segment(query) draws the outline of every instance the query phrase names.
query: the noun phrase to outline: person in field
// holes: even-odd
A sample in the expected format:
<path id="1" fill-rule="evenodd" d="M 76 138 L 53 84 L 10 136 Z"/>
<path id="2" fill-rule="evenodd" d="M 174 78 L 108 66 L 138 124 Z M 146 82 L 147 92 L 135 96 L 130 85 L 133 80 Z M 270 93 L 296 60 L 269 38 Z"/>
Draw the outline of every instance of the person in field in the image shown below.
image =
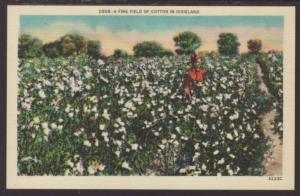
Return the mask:
<path id="1" fill-rule="evenodd" d="M 206 76 L 206 71 L 202 67 L 201 65 L 202 61 L 201 57 L 196 54 L 195 54 L 191 56 L 191 67 L 187 74 L 186 78 L 184 82 L 184 87 L 185 95 L 190 101 L 192 98 L 193 88 L 200 86 L 204 80 Z"/>

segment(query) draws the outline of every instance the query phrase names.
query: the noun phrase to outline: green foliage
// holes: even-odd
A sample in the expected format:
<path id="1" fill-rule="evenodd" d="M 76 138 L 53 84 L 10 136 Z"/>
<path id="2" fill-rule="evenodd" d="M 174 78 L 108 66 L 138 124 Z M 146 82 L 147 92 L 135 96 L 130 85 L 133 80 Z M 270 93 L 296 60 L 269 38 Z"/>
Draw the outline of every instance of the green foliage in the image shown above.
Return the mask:
<path id="1" fill-rule="evenodd" d="M 56 41 L 52 42 L 44 44 L 43 49 L 45 55 L 50 58 L 56 58 L 60 56 L 61 54 L 60 49 L 61 51 L 60 47 L 60 43 L 59 41 Z"/>
<path id="2" fill-rule="evenodd" d="M 237 55 L 239 52 L 239 48 L 240 44 L 238 40 L 238 38 L 235 34 L 231 33 L 221 33 L 217 42 L 218 44 L 218 50 L 221 55 L 229 55 L 227 56 L 233 55 Z"/>
<path id="3" fill-rule="evenodd" d="M 100 41 L 90 41 L 92 40 L 88 41 L 87 54 L 92 57 L 92 58 L 97 59 L 100 57 L 100 52 L 101 46 Z"/>
<path id="4" fill-rule="evenodd" d="M 248 39 L 247 45 L 249 52 L 249 53 L 253 54 L 257 54 L 262 48 L 262 41 L 259 39 L 250 39 L 249 41 Z"/>
<path id="5" fill-rule="evenodd" d="M 66 56 L 65 57 L 74 55 L 85 54 L 87 53 L 88 42 L 83 36 L 75 34 L 67 34 L 60 38 L 60 42 L 61 52 L 62 56 Z"/>
<path id="6" fill-rule="evenodd" d="M 171 53 L 171 51 L 170 50 L 166 50 L 161 44 L 154 41 L 145 41 L 137 44 L 133 47 L 134 55 L 134 56 L 139 57 L 161 57 L 165 55 L 170 55 Z"/>
<path id="7" fill-rule="evenodd" d="M 42 49 L 43 45 L 42 41 L 28 34 L 22 33 L 19 38 L 18 49 L 18 57 L 21 59 L 27 59 L 32 58 L 39 57 L 43 55 L 43 51 Z"/>
<path id="8" fill-rule="evenodd" d="M 273 107 L 276 109 L 277 115 L 274 122 L 272 123 L 272 127 L 276 134 L 277 133 L 278 133 L 280 138 L 284 137 L 283 136 L 283 56 L 282 52 L 270 51 L 266 53 L 264 52 L 259 53 L 256 57 L 256 61 L 260 66 L 262 70 L 263 74 L 263 79 L 271 95 L 271 99 L 273 104 Z"/>
<path id="9" fill-rule="evenodd" d="M 185 54 L 187 55 L 194 54 L 197 49 L 201 46 L 202 42 L 200 38 L 194 33 L 189 31 L 185 31 L 185 32 L 180 33 L 173 38 L 174 42 L 175 40 L 175 46 L 178 48 L 175 50 L 177 54 Z"/>
<path id="10" fill-rule="evenodd" d="M 114 52 L 113 57 L 118 59 L 119 58 L 127 58 L 128 57 L 128 53 L 125 51 L 121 49 L 116 49 Z"/>

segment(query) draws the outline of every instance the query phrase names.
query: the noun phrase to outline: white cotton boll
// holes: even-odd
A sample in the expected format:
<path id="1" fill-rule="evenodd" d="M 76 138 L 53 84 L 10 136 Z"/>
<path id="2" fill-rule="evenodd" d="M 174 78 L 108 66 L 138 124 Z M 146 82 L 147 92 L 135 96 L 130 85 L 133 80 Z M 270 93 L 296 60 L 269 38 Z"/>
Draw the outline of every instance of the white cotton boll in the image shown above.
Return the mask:
<path id="1" fill-rule="evenodd" d="M 181 131 L 180 127 L 176 127 L 175 129 L 180 135 Z"/>
<path id="2" fill-rule="evenodd" d="M 47 128 L 43 130 L 44 134 L 48 136 L 50 132 L 50 129 Z"/>
<path id="3" fill-rule="evenodd" d="M 199 149 L 199 143 L 196 143 L 194 146 L 195 151 L 196 150 Z"/>
<path id="4" fill-rule="evenodd" d="M 216 150 L 212 153 L 215 155 L 219 154 L 219 150 Z"/>
<path id="5" fill-rule="evenodd" d="M 202 142 L 202 144 L 205 148 L 206 147 L 208 146 L 208 142 Z"/>
<path id="6" fill-rule="evenodd" d="M 219 162 L 216 163 L 220 164 L 224 164 L 225 163 L 225 159 L 223 158 L 217 161 Z"/>
<path id="7" fill-rule="evenodd" d="M 139 145 L 137 144 L 131 144 L 131 149 L 133 150 L 137 150 Z"/>
<path id="8" fill-rule="evenodd" d="M 186 173 L 186 169 L 185 168 L 181 168 L 179 171 L 179 173 L 183 174 Z"/>
<path id="9" fill-rule="evenodd" d="M 171 136 L 172 139 L 175 139 L 176 137 L 175 133 L 174 135 L 173 133 Z"/>
<path id="10" fill-rule="evenodd" d="M 57 124 L 55 123 L 51 123 L 51 125 L 50 125 L 52 129 L 57 129 Z"/>
<path id="11" fill-rule="evenodd" d="M 232 140 L 233 140 L 233 137 L 231 133 L 227 133 L 226 136 L 227 139 Z"/>
<path id="12" fill-rule="evenodd" d="M 97 139 L 95 139 L 95 146 L 98 147 L 99 145 L 99 140 Z"/>
<path id="13" fill-rule="evenodd" d="M 255 139 L 260 138 L 258 134 L 254 134 L 254 137 Z"/>
<path id="14" fill-rule="evenodd" d="M 194 162 L 200 155 L 200 153 L 199 152 L 195 152 L 195 153 L 192 159 L 193 159 Z"/>
<path id="15" fill-rule="evenodd" d="M 46 96 L 43 90 L 40 90 L 38 93 L 41 99 L 42 97 L 42 99 L 46 98 Z"/>
<path id="16" fill-rule="evenodd" d="M 129 170 L 132 170 L 131 166 L 130 168 L 128 162 L 127 163 L 126 161 L 122 163 L 122 168 Z"/>
<path id="17" fill-rule="evenodd" d="M 68 112 L 68 115 L 71 119 L 74 115 L 74 113 L 70 112 L 69 114 Z"/>
<path id="18" fill-rule="evenodd" d="M 34 123 L 36 124 L 40 123 L 40 121 L 39 117 L 35 117 L 33 120 Z"/>
<path id="19" fill-rule="evenodd" d="M 120 151 L 118 150 L 116 151 L 115 152 L 116 156 L 119 157 L 120 157 Z"/>
<path id="20" fill-rule="evenodd" d="M 88 169 L 88 173 L 92 175 L 96 173 L 96 172 L 92 166 L 89 166 Z"/>
<path id="21" fill-rule="evenodd" d="M 99 128 L 102 132 L 105 128 L 105 125 L 104 124 L 100 124 L 99 127 Z"/>
<path id="22" fill-rule="evenodd" d="M 165 147 L 165 145 L 161 144 L 158 146 L 163 150 Z"/>
<path id="23" fill-rule="evenodd" d="M 85 146 L 90 147 L 91 147 L 91 143 L 87 140 L 86 139 L 83 143 Z"/>
<path id="24" fill-rule="evenodd" d="M 48 124 L 49 123 L 45 122 L 43 123 L 42 124 L 42 128 L 44 129 L 48 129 Z"/>

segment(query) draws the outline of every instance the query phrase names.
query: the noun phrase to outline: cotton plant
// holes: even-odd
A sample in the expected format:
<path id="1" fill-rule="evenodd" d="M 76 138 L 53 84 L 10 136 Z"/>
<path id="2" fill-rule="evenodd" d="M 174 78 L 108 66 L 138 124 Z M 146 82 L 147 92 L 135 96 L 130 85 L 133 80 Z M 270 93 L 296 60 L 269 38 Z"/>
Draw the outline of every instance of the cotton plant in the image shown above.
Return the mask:
<path id="1" fill-rule="evenodd" d="M 20 175 L 41 175 L 45 174 L 60 175 L 145 175 L 148 168 L 152 168 L 156 175 L 257 175 L 261 169 L 261 159 L 267 148 L 264 144 L 266 140 L 259 125 L 259 116 L 264 112 L 265 96 L 258 88 L 257 81 L 253 69 L 256 65 L 253 60 L 242 57 L 229 58 L 220 56 L 206 58 L 204 66 L 207 72 L 207 77 L 201 87 L 195 90 L 191 101 L 185 100 L 183 88 L 184 77 L 189 68 L 189 56 L 182 55 L 174 57 L 135 58 L 121 61 L 114 61 L 99 65 L 96 61 L 90 60 L 85 56 L 51 59 L 32 60 L 19 69 L 18 122 L 18 165 Z M 164 164 L 164 170 L 157 171 L 162 165 L 157 165 L 164 155 L 169 157 Z M 23 161 L 27 157 L 35 157 L 36 161 Z"/>

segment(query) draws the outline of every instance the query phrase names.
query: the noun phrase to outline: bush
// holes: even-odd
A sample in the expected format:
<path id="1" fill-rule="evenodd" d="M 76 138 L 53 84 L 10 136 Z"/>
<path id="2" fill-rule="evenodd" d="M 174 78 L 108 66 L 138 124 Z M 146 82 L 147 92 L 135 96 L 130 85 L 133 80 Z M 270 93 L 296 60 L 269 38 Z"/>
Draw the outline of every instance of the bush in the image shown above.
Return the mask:
<path id="1" fill-rule="evenodd" d="M 41 57 L 43 54 L 43 45 L 42 41 L 28 34 L 22 33 L 19 38 L 18 47 L 18 57 L 21 59 L 28 59 L 37 57 Z"/>

